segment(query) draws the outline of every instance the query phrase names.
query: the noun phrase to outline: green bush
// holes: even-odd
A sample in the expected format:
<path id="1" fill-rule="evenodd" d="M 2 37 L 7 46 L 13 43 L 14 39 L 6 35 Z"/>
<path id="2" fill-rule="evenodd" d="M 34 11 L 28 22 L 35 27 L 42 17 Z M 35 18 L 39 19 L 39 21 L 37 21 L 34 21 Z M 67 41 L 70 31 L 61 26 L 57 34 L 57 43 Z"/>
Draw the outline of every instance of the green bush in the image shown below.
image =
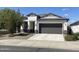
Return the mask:
<path id="1" fill-rule="evenodd" d="M 79 33 L 74 33 L 73 35 L 79 36 Z"/>
<path id="2" fill-rule="evenodd" d="M 74 41 L 78 40 L 76 35 L 67 35 L 66 37 L 65 35 L 65 40 L 68 41 Z"/>
<path id="3" fill-rule="evenodd" d="M 77 36 L 78 41 L 79 39 L 79 33 L 75 33 L 72 35 Z"/>
<path id="4" fill-rule="evenodd" d="M 4 29 L 0 29 L 0 34 L 8 34 L 8 31 Z"/>

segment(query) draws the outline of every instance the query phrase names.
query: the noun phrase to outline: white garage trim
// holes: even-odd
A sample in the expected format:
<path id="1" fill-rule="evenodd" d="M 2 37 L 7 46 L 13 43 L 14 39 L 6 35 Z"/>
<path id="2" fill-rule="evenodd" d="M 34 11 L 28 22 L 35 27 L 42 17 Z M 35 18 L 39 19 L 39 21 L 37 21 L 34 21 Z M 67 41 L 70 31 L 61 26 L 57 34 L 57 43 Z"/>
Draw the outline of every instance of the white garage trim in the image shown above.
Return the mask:
<path id="1" fill-rule="evenodd" d="M 61 24 L 62 26 L 62 35 L 63 33 L 63 24 L 61 23 L 39 23 L 38 26 L 38 34 L 40 32 L 39 29 L 39 25 L 42 24 Z"/>

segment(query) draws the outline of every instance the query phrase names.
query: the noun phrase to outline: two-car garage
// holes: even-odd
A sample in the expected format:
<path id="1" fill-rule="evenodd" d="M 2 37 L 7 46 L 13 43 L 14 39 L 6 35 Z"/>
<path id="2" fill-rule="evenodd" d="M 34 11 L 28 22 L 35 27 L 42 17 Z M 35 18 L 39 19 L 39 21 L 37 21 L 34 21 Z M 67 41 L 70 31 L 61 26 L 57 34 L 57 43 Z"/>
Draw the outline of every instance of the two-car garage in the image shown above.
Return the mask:
<path id="1" fill-rule="evenodd" d="M 62 24 L 60 23 L 56 24 L 58 23 L 50 24 L 52 23 L 40 23 L 39 26 L 39 33 L 47 33 L 58 34 L 62 34 Z"/>

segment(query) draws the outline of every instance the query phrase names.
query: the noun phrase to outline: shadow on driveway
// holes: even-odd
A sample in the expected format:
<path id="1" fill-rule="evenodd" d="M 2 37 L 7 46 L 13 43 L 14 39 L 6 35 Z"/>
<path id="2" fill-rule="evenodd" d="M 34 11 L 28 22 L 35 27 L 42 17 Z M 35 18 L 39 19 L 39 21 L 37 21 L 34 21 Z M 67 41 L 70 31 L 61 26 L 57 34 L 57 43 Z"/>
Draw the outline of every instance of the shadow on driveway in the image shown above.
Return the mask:
<path id="1" fill-rule="evenodd" d="M 0 45 L 0 52 L 78 52 L 78 50 L 76 51 L 77 50 L 72 50 L 62 49 L 50 48 L 41 48 L 29 47 L 25 47 L 21 46 L 23 47 L 19 46 L 6 46 Z"/>

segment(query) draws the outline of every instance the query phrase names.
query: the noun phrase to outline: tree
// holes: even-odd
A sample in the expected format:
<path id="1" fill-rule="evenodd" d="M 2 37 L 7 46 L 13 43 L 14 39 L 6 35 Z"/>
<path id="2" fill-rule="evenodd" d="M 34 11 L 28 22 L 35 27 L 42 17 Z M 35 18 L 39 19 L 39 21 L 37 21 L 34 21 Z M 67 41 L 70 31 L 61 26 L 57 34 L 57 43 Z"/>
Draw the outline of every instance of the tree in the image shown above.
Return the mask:
<path id="1" fill-rule="evenodd" d="M 68 26 L 67 29 L 67 33 L 71 35 L 73 34 L 72 30 L 70 26 Z"/>
<path id="2" fill-rule="evenodd" d="M 20 26 L 21 26 L 23 21 L 23 17 L 20 12 L 15 12 L 17 11 L 10 9 L 7 8 L 0 10 L 0 20 L 3 24 L 4 22 L 4 27 L 7 29 L 10 34 L 12 34 L 16 32 L 16 27 L 19 27 L 19 33 L 20 31 Z"/>
<path id="3" fill-rule="evenodd" d="M 17 16 L 16 19 L 17 17 L 16 22 L 17 22 L 16 25 L 18 32 L 20 32 L 20 28 L 23 22 L 22 18 L 23 20 L 24 18 L 23 14 L 22 16 L 21 14 L 19 8 L 17 12 Z"/>

